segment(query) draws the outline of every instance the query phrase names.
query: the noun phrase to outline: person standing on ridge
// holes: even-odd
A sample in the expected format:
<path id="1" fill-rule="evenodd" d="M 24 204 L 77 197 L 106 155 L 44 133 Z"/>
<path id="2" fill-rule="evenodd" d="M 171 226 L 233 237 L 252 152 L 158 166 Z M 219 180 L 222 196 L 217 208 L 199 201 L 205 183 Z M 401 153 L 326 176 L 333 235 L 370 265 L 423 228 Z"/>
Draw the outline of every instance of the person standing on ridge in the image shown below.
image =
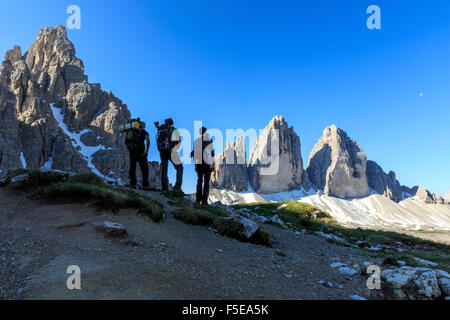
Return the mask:
<path id="1" fill-rule="evenodd" d="M 138 162 L 141 170 L 143 181 L 143 189 L 150 191 L 155 190 L 149 186 L 148 176 L 149 172 L 148 162 L 147 158 L 149 150 L 150 144 L 149 133 L 145 130 L 146 126 L 145 122 L 139 121 L 139 129 L 134 131 L 132 136 L 126 140 L 127 146 L 129 150 L 130 154 L 130 169 L 129 171 L 130 185 L 132 188 L 136 188 L 137 181 L 136 180 L 136 166 Z"/>
<path id="2" fill-rule="evenodd" d="M 208 205 L 208 200 L 209 194 L 211 173 L 214 171 L 214 149 L 212 140 L 208 133 L 206 128 L 202 127 L 199 131 L 201 136 L 195 140 L 194 145 L 194 149 L 191 153 L 191 157 L 194 157 L 195 169 L 198 178 L 197 180 L 196 195 L 196 202 L 203 205 Z"/>
<path id="3" fill-rule="evenodd" d="M 173 190 L 180 195 L 185 195 L 181 189 L 183 176 L 183 167 L 178 152 L 181 146 L 181 137 L 178 129 L 174 127 L 174 121 L 170 118 L 165 120 L 163 125 L 159 126 L 159 123 L 155 123 L 157 130 L 157 144 L 161 160 L 161 177 L 162 191 L 168 191 L 169 180 L 168 177 L 168 162 L 170 161 L 173 165 L 176 171 L 176 182 Z"/>

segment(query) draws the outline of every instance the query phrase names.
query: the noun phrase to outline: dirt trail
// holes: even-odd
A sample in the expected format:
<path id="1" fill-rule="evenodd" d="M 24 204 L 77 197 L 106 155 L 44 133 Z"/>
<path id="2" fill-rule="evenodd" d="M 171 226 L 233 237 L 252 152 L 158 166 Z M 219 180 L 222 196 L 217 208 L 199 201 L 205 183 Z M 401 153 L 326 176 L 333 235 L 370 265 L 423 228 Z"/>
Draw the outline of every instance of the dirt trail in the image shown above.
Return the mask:
<path id="1" fill-rule="evenodd" d="M 0 187 L 0 299 L 350 299 L 350 295 L 368 296 L 365 278 L 358 274 L 351 276 L 341 274 L 329 266 L 334 261 L 363 263 L 365 261 L 381 263 L 363 251 L 332 244 L 321 238 L 311 235 L 299 235 L 265 225 L 276 239 L 275 248 L 270 248 L 244 243 L 218 235 L 205 227 L 198 227 L 184 224 L 174 219 L 169 212 L 173 207 L 167 207 L 166 218 L 158 224 L 131 211 L 125 211 L 118 215 L 98 212 L 89 206 L 77 204 L 51 205 L 28 199 L 25 195 Z M 94 228 L 106 220 L 122 223 L 134 241 L 127 241 L 108 237 Z M 69 276 L 66 272 L 68 265 L 78 265 L 81 269 L 81 290 L 69 290 L 65 283 Z M 149 193 L 167 206 L 159 193 Z M 332 287 L 323 284 L 330 282 Z"/>

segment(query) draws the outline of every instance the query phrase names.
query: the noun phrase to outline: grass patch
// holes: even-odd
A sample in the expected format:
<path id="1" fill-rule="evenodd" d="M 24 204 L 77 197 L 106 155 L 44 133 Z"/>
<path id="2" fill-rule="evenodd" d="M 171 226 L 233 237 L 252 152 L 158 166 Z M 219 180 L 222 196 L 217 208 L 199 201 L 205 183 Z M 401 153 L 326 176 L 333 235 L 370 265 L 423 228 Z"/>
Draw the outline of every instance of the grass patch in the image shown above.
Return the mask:
<path id="1" fill-rule="evenodd" d="M 174 212 L 173 216 L 178 220 L 182 221 L 188 224 L 206 226 L 212 226 L 215 219 L 226 216 L 225 214 L 221 215 L 217 215 L 212 213 L 208 211 L 197 208 L 192 205 L 186 206 Z"/>
<path id="2" fill-rule="evenodd" d="M 243 242 L 247 242 L 264 245 L 270 247 L 272 246 L 272 236 L 260 226 L 253 236 L 250 238 L 245 237 L 244 232 L 244 226 L 240 223 L 230 219 L 226 219 L 229 215 L 227 211 L 221 208 L 212 206 L 205 206 L 193 203 L 188 200 L 184 199 L 187 202 L 182 202 L 182 207 L 178 210 L 174 212 L 173 216 L 177 219 L 185 223 L 194 225 L 209 226 L 213 227 L 220 235 L 232 238 Z M 180 200 L 176 203 L 180 204 Z"/>
<path id="3" fill-rule="evenodd" d="M 7 179 L 7 185 L 15 189 L 19 189 L 31 193 L 32 196 L 52 201 L 56 201 L 66 203 L 84 203 L 89 202 L 93 204 L 100 210 L 108 210 L 116 213 L 121 209 L 137 209 L 139 213 L 144 214 L 156 222 L 160 221 L 163 216 L 163 206 L 156 201 L 129 190 L 113 187 L 104 183 L 103 179 L 92 173 L 80 174 L 71 176 L 67 173 L 61 173 L 52 171 L 44 172 L 33 170 L 18 169 L 8 172 Z M 26 174 L 29 176 L 22 181 L 11 183 L 12 178 Z"/>
<path id="4" fill-rule="evenodd" d="M 344 238 L 350 244 L 344 244 L 329 238 L 327 241 L 341 245 L 355 245 L 357 241 L 364 241 L 369 247 L 379 245 L 397 247 L 401 248 L 405 251 L 400 252 L 395 249 L 383 251 L 369 251 L 374 255 L 385 259 L 389 258 L 395 262 L 399 260 L 405 261 L 406 265 L 414 267 L 420 266 L 414 257 L 438 263 L 438 268 L 450 272 L 450 246 L 444 244 L 422 239 L 401 233 L 385 231 L 356 228 L 348 228 L 341 225 L 329 215 L 313 206 L 304 203 L 293 201 L 285 201 L 276 203 L 260 203 L 240 205 L 233 205 L 235 209 L 246 209 L 250 212 L 270 219 L 276 214 L 286 224 L 290 223 L 290 227 L 298 231 L 305 229 L 311 232 L 322 230 L 326 227 L 326 232 Z M 316 219 L 311 217 L 319 210 L 321 217 Z M 358 248 L 366 252 L 367 248 Z M 270 224 L 278 226 L 275 222 Z"/>
<path id="5" fill-rule="evenodd" d="M 311 231 L 317 231 L 321 229 L 324 224 L 329 224 L 335 221 L 325 212 L 318 209 L 318 208 L 308 204 L 295 201 L 282 201 L 284 202 L 272 203 L 259 203 L 233 206 L 234 208 L 239 210 L 244 208 L 256 214 L 270 219 L 276 214 L 284 223 L 289 224 L 297 230 L 307 229 Z M 283 228 L 280 224 L 269 222 L 269 223 L 277 226 Z M 315 214 L 316 213 L 316 215 L 322 217 L 316 219 L 312 218 Z M 276 209 L 282 206 L 279 210 Z"/>
<path id="6" fill-rule="evenodd" d="M 85 173 L 83 174 L 78 174 L 74 176 L 68 178 L 68 182 L 83 183 L 87 184 L 98 185 L 100 186 L 105 185 L 104 180 L 95 174 L 93 173 Z"/>
<path id="7" fill-rule="evenodd" d="M 24 191 L 30 191 L 38 188 L 65 181 L 68 179 L 68 174 L 63 173 L 51 172 L 43 172 L 36 170 L 15 169 L 7 173 L 6 185 L 14 189 L 18 189 Z M 13 182 L 12 181 L 14 178 L 22 175 L 27 175 L 26 179 L 21 181 Z"/>
<path id="8" fill-rule="evenodd" d="M 38 191 L 39 195 L 49 200 L 69 202 L 89 202 L 94 204 L 98 209 L 110 211 L 117 213 L 121 209 L 133 208 L 138 210 L 138 213 L 144 214 L 157 223 L 163 218 L 163 206 L 156 201 L 143 196 L 130 190 L 123 190 L 109 186 L 105 184 L 102 185 L 79 182 L 72 182 L 68 181 L 50 185 Z"/>
<path id="9" fill-rule="evenodd" d="M 450 247 L 447 245 L 426 240 L 422 239 L 412 236 L 400 233 L 387 231 L 366 229 L 358 228 L 347 228 L 340 225 L 332 222 L 330 225 L 347 239 L 350 241 L 355 241 L 360 240 L 365 241 L 373 245 L 392 245 L 398 242 L 403 246 L 416 247 L 431 247 L 438 250 L 442 250 L 450 252 Z"/>
<path id="10" fill-rule="evenodd" d="M 375 230 L 356 228 L 356 229 L 344 227 L 332 222 L 333 229 L 340 233 L 347 241 L 355 243 L 357 240 L 366 242 L 371 246 L 381 245 L 395 247 L 385 251 L 370 251 L 376 256 L 396 262 L 400 260 L 405 261 L 406 265 L 413 267 L 417 267 L 422 266 L 414 258 L 418 258 L 438 263 L 438 268 L 450 272 L 450 246 L 444 244 L 422 239 L 412 236 L 400 233 L 387 231 Z M 394 248 L 400 248 L 404 250 L 400 252 Z"/>

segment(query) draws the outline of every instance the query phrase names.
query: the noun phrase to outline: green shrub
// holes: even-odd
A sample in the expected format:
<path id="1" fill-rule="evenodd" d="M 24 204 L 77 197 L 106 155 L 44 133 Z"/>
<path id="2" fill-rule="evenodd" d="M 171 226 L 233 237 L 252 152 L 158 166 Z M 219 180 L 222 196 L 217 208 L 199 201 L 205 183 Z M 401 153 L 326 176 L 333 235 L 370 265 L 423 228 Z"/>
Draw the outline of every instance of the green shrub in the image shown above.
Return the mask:
<path id="1" fill-rule="evenodd" d="M 118 189 L 107 185 L 99 185 L 76 182 L 63 182 L 50 185 L 40 190 L 39 194 L 46 199 L 67 202 L 92 202 L 98 209 L 111 211 L 116 213 L 121 209 L 133 208 L 138 210 L 138 212 L 146 215 L 156 222 L 160 221 L 163 216 L 163 206 L 154 200 L 145 197 L 137 193 L 131 191 Z"/>
<path id="2" fill-rule="evenodd" d="M 185 207 L 175 211 L 173 215 L 175 219 L 182 221 L 187 224 L 196 225 L 208 226 L 212 225 L 216 217 L 206 211 L 204 211 L 191 207 Z"/>
<path id="3" fill-rule="evenodd" d="M 91 184 L 96 185 L 105 185 L 104 180 L 100 177 L 93 173 L 85 173 L 83 174 L 78 174 L 74 176 L 68 178 L 68 181 L 71 182 L 75 182 Z"/>
<path id="4" fill-rule="evenodd" d="M 181 206 L 179 210 L 175 211 L 173 215 L 176 219 L 184 222 L 189 224 L 196 225 L 211 226 L 216 218 L 225 217 L 229 215 L 224 209 L 210 206 L 206 206 L 195 203 L 193 203 L 189 200 L 183 199 L 185 201 L 178 201 L 177 204 Z"/>
<path id="5" fill-rule="evenodd" d="M 282 221 L 286 223 L 289 223 L 299 230 L 304 229 L 315 231 L 319 230 L 323 224 L 334 222 L 330 215 L 309 204 L 303 203 L 296 201 L 281 201 L 283 202 L 271 203 L 256 203 L 244 205 L 238 205 L 232 206 L 236 209 L 245 208 L 259 215 L 264 216 L 271 219 L 276 213 Z M 315 211 L 319 211 L 320 218 L 314 219 L 310 218 Z M 280 224 L 269 222 L 268 223 L 276 225 L 278 227 L 283 228 Z M 286 205 L 282 208 L 278 209 L 281 205 Z"/>
<path id="6" fill-rule="evenodd" d="M 62 173 L 50 172 L 44 172 L 33 170 L 16 169 L 7 174 L 7 183 L 11 188 L 24 190 L 25 191 L 30 191 L 56 183 L 62 182 L 67 180 L 69 174 Z M 12 179 L 20 175 L 24 175 L 27 174 L 28 178 L 22 181 L 16 182 L 11 182 Z"/>

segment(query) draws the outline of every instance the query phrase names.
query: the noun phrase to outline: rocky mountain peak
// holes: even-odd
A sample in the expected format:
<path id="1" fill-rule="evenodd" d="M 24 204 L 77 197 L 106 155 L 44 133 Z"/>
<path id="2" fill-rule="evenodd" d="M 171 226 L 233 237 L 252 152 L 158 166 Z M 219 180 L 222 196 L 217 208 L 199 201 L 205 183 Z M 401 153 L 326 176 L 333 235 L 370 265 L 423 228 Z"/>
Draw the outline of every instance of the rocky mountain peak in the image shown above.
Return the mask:
<path id="1" fill-rule="evenodd" d="M 310 155 L 306 170 L 312 183 L 325 192 L 325 194 L 342 198 L 361 197 L 369 195 L 369 188 L 366 176 L 367 158 L 362 148 L 354 141 L 349 138 L 346 132 L 334 125 L 324 129 L 323 135 L 313 149 Z"/>
<path id="2" fill-rule="evenodd" d="M 415 195 L 419 200 L 429 204 L 443 204 L 447 202 L 442 197 L 427 190 L 423 187 L 418 185 L 417 190 Z"/>
<path id="3" fill-rule="evenodd" d="M 367 163 L 367 168 L 366 172 L 368 183 L 370 188 L 380 194 L 396 202 L 403 200 L 403 196 L 404 192 L 408 192 L 399 183 L 396 178 L 396 174 L 391 170 L 387 175 L 380 166 L 376 162 L 368 160 Z"/>
<path id="4" fill-rule="evenodd" d="M 444 194 L 443 198 L 448 202 L 450 202 L 450 189 L 448 192 Z"/>
<path id="5" fill-rule="evenodd" d="M 276 126 L 276 124 L 287 124 L 287 123 L 284 116 L 278 115 L 276 116 L 273 117 L 275 118 L 272 118 L 268 125 L 269 126 Z"/>
<path id="6" fill-rule="evenodd" d="M 223 153 L 216 156 L 215 161 L 215 170 L 212 175 L 211 180 L 211 184 L 213 188 L 230 190 L 238 192 L 247 191 L 248 189 L 248 180 L 246 158 L 246 152 L 245 137 L 242 136 L 237 138 L 235 142 L 231 145 L 227 140 Z"/>
<path id="7" fill-rule="evenodd" d="M 218 189 L 226 189 L 234 191 L 247 191 L 249 183 L 254 191 L 260 193 L 274 193 L 301 189 L 302 176 L 309 190 L 310 184 L 308 178 L 303 172 L 303 162 L 301 156 L 301 150 L 300 139 L 295 133 L 293 127 L 289 127 L 283 116 L 276 116 L 269 123 L 260 135 L 251 150 L 248 164 L 246 161 L 246 150 L 245 137 L 238 137 L 234 144 L 227 143 L 222 154 L 216 156 L 216 169 L 212 176 L 212 187 Z"/>
<path id="8" fill-rule="evenodd" d="M 58 63 L 61 68 L 76 61 L 84 71 L 84 68 L 80 60 L 75 57 L 75 49 L 71 41 L 68 39 L 66 29 L 60 25 L 56 27 L 48 27 L 41 29 L 37 37 L 27 52 L 25 59 L 27 66 L 31 71 L 36 71 L 36 69 L 50 65 L 56 66 Z"/>
<path id="9" fill-rule="evenodd" d="M 268 125 L 259 136 L 251 151 L 248 167 L 249 180 L 254 191 L 261 193 L 275 193 L 300 189 L 302 180 L 303 170 L 303 163 L 301 155 L 301 147 L 300 140 L 295 132 L 293 127 L 289 127 L 283 116 L 276 116 L 270 121 Z M 271 145 L 276 143 L 278 147 Z"/>
<path id="10" fill-rule="evenodd" d="M 92 171 L 100 175 L 112 178 L 126 177 L 127 151 L 117 132 L 118 126 L 128 120 L 131 116 L 126 106 L 111 93 L 103 92 L 99 84 L 90 84 L 84 72 L 83 62 L 77 57 L 74 46 L 67 36 L 66 29 L 62 26 L 43 28 L 31 46 L 23 56 L 19 46 L 8 51 L 0 69 L 0 111 L 2 115 L 0 126 L 0 169 L 23 167 L 34 169 L 44 166 L 50 168 L 78 172 L 87 172 Z"/>
<path id="11" fill-rule="evenodd" d="M 4 58 L 4 62 L 8 62 L 12 65 L 18 61 L 21 60 L 22 56 L 22 52 L 21 47 L 16 45 L 11 49 L 7 51 Z"/>

